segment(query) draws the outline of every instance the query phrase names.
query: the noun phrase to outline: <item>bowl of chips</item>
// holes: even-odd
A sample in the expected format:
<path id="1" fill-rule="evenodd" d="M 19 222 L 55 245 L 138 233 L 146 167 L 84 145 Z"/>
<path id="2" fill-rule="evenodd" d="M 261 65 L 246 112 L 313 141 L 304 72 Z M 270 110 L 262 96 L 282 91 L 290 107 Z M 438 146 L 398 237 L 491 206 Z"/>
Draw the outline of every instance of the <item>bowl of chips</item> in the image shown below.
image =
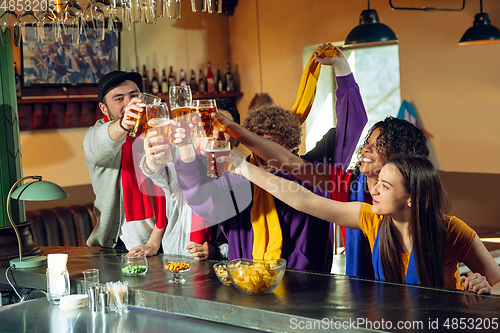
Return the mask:
<path id="1" fill-rule="evenodd" d="M 232 283 L 229 277 L 225 262 L 219 262 L 213 265 L 213 267 L 216 275 L 220 281 L 223 285 L 228 286 L 232 285 Z"/>
<path id="2" fill-rule="evenodd" d="M 260 295 L 272 293 L 275 288 L 279 285 L 284 275 L 286 268 L 286 259 L 236 259 L 229 262 L 226 266 L 228 273 L 228 275 L 234 286 L 242 293 L 253 295 Z"/>

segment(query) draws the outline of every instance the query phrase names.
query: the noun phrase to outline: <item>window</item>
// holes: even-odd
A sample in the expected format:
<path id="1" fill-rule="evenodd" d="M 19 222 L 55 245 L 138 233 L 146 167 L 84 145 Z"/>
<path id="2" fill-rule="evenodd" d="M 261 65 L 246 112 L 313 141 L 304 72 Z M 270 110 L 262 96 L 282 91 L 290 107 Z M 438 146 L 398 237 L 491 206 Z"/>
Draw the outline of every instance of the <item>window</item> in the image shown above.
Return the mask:
<path id="1" fill-rule="evenodd" d="M 361 144 L 369 128 L 378 121 L 383 119 L 387 116 L 397 116 L 401 104 L 399 64 L 399 52 L 398 45 L 364 48 L 344 51 L 346 57 L 360 89 L 361 94 L 368 117 L 368 122 L 364 129 L 360 139 Z M 310 114 L 306 120 L 306 151 L 311 150 L 315 145 L 331 127 L 337 125 L 334 115 L 336 82 L 332 67 L 322 65 L 320 77 L 318 81 L 315 101 Z M 304 66 L 316 46 L 303 47 Z M 357 157 L 353 155 L 354 164 Z"/>

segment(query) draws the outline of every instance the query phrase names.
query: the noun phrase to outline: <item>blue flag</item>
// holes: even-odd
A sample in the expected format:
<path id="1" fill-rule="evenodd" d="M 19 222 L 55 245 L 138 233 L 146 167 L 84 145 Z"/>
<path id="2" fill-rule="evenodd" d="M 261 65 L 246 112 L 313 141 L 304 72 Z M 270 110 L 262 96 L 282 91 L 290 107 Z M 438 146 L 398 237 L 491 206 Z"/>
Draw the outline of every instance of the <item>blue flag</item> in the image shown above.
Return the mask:
<path id="1" fill-rule="evenodd" d="M 398 119 L 403 119 L 408 121 L 415 125 L 417 128 L 421 128 L 420 127 L 416 120 L 416 116 L 414 110 L 412 106 L 408 101 L 404 100 L 403 100 L 397 116 Z"/>

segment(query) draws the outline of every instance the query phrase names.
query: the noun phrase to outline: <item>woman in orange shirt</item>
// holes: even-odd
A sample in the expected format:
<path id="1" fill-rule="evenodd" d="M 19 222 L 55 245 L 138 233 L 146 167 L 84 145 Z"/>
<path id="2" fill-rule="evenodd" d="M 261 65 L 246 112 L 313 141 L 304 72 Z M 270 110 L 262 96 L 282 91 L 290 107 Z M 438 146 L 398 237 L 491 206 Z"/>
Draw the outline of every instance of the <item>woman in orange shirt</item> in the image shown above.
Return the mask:
<path id="1" fill-rule="evenodd" d="M 447 195 L 438 173 L 428 159 L 420 157 L 396 157 L 390 159 L 380 172 L 378 181 L 372 190 L 373 206 L 365 203 L 357 202 L 342 203 L 318 196 L 297 184 L 275 176 L 247 163 L 236 157 L 225 158 L 236 166 L 234 172 L 239 173 L 287 204 L 296 209 L 325 220 L 350 228 L 362 230 L 368 238 L 372 249 L 372 259 L 376 277 L 381 280 L 450 288 L 465 289 L 481 294 L 500 294 L 500 268 L 474 231 L 463 222 L 455 217 L 445 215 L 448 201 Z M 463 262 L 474 274 L 461 278 L 458 269 L 458 262 Z"/>

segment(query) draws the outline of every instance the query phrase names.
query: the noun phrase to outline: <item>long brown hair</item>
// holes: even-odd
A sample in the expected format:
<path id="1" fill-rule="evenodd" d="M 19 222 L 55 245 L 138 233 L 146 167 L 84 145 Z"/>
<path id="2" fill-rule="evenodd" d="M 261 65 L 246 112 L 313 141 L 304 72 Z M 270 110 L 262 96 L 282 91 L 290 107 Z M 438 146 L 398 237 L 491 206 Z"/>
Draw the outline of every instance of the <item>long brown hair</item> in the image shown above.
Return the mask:
<path id="1" fill-rule="evenodd" d="M 446 191 L 437 171 L 428 159 L 423 157 L 393 156 L 387 163 L 395 166 L 401 173 L 403 177 L 403 184 L 411 198 L 411 218 L 409 230 L 413 243 L 413 253 L 416 263 L 420 284 L 424 285 L 444 287 L 445 242 L 448 235 L 448 220 L 445 215 L 449 205 L 449 200 Z M 391 217 L 385 216 L 380 229 L 380 247 L 382 266 L 386 280 L 400 282 L 404 281 L 403 265 L 401 255 L 403 247 L 403 242 L 401 234 L 392 221 Z"/>

